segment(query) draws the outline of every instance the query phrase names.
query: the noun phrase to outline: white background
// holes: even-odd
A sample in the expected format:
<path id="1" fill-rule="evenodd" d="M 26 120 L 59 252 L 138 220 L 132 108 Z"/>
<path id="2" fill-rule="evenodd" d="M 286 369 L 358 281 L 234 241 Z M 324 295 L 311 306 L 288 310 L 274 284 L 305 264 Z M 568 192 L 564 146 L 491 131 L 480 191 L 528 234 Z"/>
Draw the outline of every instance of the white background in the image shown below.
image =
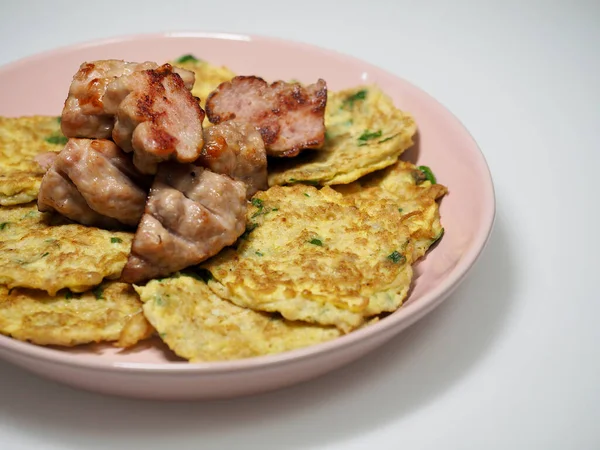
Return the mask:
<path id="1" fill-rule="evenodd" d="M 593 1 L 348 1 L 305 0 L 293 2 L 257 0 L 199 1 L 78 1 L 1 1 L 0 6 L 0 65 L 54 47 L 104 37 L 142 32 L 181 30 L 247 32 L 304 41 L 348 53 L 385 68 L 423 88 L 454 112 L 475 137 L 487 159 L 494 177 L 498 204 L 497 222 L 489 246 L 466 282 L 443 306 L 376 353 L 328 376 L 294 388 L 254 398 L 208 403 L 160 403 L 117 399 L 76 391 L 38 378 L 0 361 L 0 448 L 85 449 L 89 448 L 206 449 L 260 448 L 277 449 L 600 449 L 600 297 L 595 289 L 598 278 L 598 175 L 600 163 L 600 1 Z"/>

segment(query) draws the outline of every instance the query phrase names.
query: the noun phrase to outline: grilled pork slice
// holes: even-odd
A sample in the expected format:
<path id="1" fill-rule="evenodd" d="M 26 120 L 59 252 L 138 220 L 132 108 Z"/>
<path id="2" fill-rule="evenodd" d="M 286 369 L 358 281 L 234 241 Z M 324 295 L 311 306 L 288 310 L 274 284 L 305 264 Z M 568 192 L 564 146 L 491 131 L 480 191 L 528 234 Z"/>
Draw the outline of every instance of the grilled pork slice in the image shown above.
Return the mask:
<path id="1" fill-rule="evenodd" d="M 245 230 L 246 198 L 246 184 L 191 164 L 164 163 L 160 166 L 147 200 L 145 212 L 134 237 L 131 253 L 122 274 L 123 281 L 137 283 L 153 278 L 165 276 L 174 272 L 199 263 L 216 254 L 223 248 L 234 243 Z"/>
<path id="2" fill-rule="evenodd" d="M 295 156 L 303 149 L 315 149 L 323 146 L 325 133 L 324 116 L 327 99 L 327 88 L 324 80 L 319 79 L 317 83 L 304 87 L 297 83 L 289 83 L 277 81 L 269 85 L 264 79 L 254 76 L 238 76 L 229 81 L 223 83 L 209 95 L 206 104 L 206 112 L 210 122 L 217 124 L 227 120 L 235 119 L 239 121 L 247 122 L 256 127 L 261 134 L 268 154 L 275 156 Z"/>
<path id="3" fill-rule="evenodd" d="M 133 165 L 129 157 L 110 140 L 96 140 L 71 138 L 63 150 L 53 159 L 49 168 L 43 178 L 38 196 L 38 210 L 43 211 L 55 211 L 79 223 L 108 228 L 112 228 L 122 224 L 135 227 L 143 214 L 150 179 L 139 172 Z"/>
<path id="4" fill-rule="evenodd" d="M 226 175 L 243 182 L 247 185 L 246 194 L 248 199 L 259 190 L 266 190 L 268 186 L 267 181 L 267 159 L 263 141 L 259 132 L 250 124 L 233 121 L 227 121 L 204 129 L 204 147 L 201 154 L 196 163 L 209 169 L 213 172 Z"/>
<path id="5" fill-rule="evenodd" d="M 180 75 L 175 72 L 168 63 L 156 69 L 141 71 L 117 78 L 108 85 L 104 98 L 105 110 L 111 114 L 116 114 L 116 120 L 112 134 L 114 141 L 126 152 L 134 152 L 134 164 L 142 173 L 155 174 L 159 163 L 170 158 L 182 163 L 188 163 L 197 159 L 203 146 L 202 122 L 205 115 L 198 102 L 185 85 Z"/>
<path id="6" fill-rule="evenodd" d="M 147 62 L 139 63 L 113 59 L 109 60 L 100 60 L 83 63 L 73 78 L 62 114 L 61 127 L 64 135 L 68 137 L 93 138 L 111 138 L 114 122 L 114 115 L 106 111 L 104 105 L 104 95 L 109 84 L 120 76 L 129 75 L 134 72 L 158 68 L 158 64 L 154 62 Z M 195 80 L 194 73 L 184 69 L 176 68 L 173 70 L 181 76 L 187 89 L 191 90 Z"/>
<path id="7" fill-rule="evenodd" d="M 114 115 L 106 113 L 104 108 L 103 97 L 109 83 L 120 76 L 130 74 L 136 71 L 151 69 L 158 67 L 156 63 L 151 62 L 137 63 L 118 60 L 100 60 L 83 63 L 73 78 L 62 114 L 61 126 L 63 134 L 68 137 L 107 138 L 111 137 L 114 121 Z"/>
<path id="8" fill-rule="evenodd" d="M 89 226 L 96 226 L 102 228 L 115 228 L 121 225 L 117 220 L 104 216 L 91 209 L 77 188 L 64 172 L 52 165 L 47 171 L 43 177 L 38 195 L 38 210 L 42 212 L 57 212 L 66 217 L 76 222 Z"/>

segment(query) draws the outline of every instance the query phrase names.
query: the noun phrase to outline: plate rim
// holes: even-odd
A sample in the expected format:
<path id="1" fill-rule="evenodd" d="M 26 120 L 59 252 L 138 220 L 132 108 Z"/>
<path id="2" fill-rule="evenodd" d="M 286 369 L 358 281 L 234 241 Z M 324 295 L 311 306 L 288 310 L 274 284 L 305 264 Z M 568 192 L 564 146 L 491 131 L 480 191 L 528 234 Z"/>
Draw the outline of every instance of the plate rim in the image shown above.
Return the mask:
<path id="1" fill-rule="evenodd" d="M 496 221 L 496 195 L 492 175 L 484 154 L 470 132 L 452 111 L 422 88 L 394 73 L 354 56 L 332 49 L 300 41 L 257 34 L 235 33 L 212 31 L 162 31 L 164 32 L 130 34 L 84 41 L 47 50 L 23 57 L 0 66 L 0 74 L 41 59 L 81 49 L 125 42 L 158 39 L 173 39 L 186 38 L 216 40 L 231 40 L 249 42 L 275 43 L 328 54 L 349 62 L 358 63 L 367 70 L 372 70 L 401 81 L 425 96 L 445 112 L 453 123 L 453 128 L 459 130 L 469 144 L 465 147 L 474 155 L 478 170 L 485 182 L 481 187 L 487 200 L 480 214 L 483 224 L 445 281 L 437 285 L 416 302 L 404 305 L 384 320 L 326 342 L 280 353 L 227 361 L 201 362 L 180 361 L 157 363 L 109 361 L 98 359 L 93 355 L 85 356 L 17 340 L 8 336 L 0 335 L 0 355 L 6 352 L 16 353 L 28 359 L 42 360 L 51 364 L 113 372 L 157 373 L 173 375 L 200 374 L 214 374 L 256 370 L 277 365 L 288 364 L 352 346 L 358 341 L 375 339 L 382 333 L 396 334 L 420 319 L 444 301 L 465 279 L 486 249 Z"/>

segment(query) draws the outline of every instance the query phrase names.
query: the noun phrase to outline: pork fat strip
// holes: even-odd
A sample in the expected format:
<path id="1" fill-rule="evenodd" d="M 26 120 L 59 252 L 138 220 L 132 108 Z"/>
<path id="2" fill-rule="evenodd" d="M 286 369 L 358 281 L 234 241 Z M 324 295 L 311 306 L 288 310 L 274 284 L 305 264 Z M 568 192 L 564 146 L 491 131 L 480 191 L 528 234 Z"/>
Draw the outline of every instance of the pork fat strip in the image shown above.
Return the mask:
<path id="1" fill-rule="evenodd" d="M 319 79 L 317 83 L 304 87 L 297 83 L 289 83 L 277 81 L 269 85 L 264 79 L 254 76 L 236 76 L 231 81 L 222 83 L 207 97 L 206 110 L 209 121 L 216 124 L 233 119 L 250 123 L 260 131 L 268 154 L 275 156 L 295 156 L 303 149 L 317 149 L 323 145 L 325 136 L 324 116 L 327 99 L 327 88 L 324 80 Z"/>

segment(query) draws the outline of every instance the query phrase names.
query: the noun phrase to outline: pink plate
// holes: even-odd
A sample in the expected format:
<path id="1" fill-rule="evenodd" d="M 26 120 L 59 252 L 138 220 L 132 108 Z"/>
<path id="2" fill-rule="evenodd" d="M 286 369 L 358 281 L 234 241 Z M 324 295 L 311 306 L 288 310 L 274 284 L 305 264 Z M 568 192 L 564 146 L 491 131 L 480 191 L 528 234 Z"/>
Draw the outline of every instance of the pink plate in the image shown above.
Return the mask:
<path id="1" fill-rule="evenodd" d="M 79 388 L 130 397 L 170 399 L 201 399 L 239 396 L 272 390 L 313 378 L 353 361 L 381 345 L 438 306 L 462 281 L 483 250 L 492 229 L 495 212 L 495 201 L 492 181 L 486 162 L 477 145 L 459 121 L 433 98 L 409 83 L 389 73 L 351 57 L 303 44 L 256 36 L 204 33 L 170 33 L 120 38 L 74 46 L 23 59 L 0 69 L 0 116 L 15 116 L 40 114 L 59 115 L 72 77 L 82 61 L 113 58 L 137 61 L 148 60 L 163 62 L 190 53 L 213 63 L 227 65 L 238 74 L 257 74 L 269 79 L 298 79 L 304 82 L 314 82 L 319 76 L 326 80 L 331 91 L 366 83 L 376 83 L 391 96 L 398 107 L 414 114 L 419 128 L 419 142 L 406 157 L 417 163 L 431 166 L 439 181 L 449 187 L 450 193 L 442 202 L 441 213 L 446 236 L 418 267 L 414 288 L 409 299 L 402 308 L 378 323 L 329 342 L 281 354 L 226 362 L 196 363 L 192 364 L 175 359 L 159 343 L 153 342 L 135 350 L 123 351 L 107 346 L 88 346 L 72 349 L 56 349 L 37 346 L 0 336 L 0 356 L 35 373 Z"/>

